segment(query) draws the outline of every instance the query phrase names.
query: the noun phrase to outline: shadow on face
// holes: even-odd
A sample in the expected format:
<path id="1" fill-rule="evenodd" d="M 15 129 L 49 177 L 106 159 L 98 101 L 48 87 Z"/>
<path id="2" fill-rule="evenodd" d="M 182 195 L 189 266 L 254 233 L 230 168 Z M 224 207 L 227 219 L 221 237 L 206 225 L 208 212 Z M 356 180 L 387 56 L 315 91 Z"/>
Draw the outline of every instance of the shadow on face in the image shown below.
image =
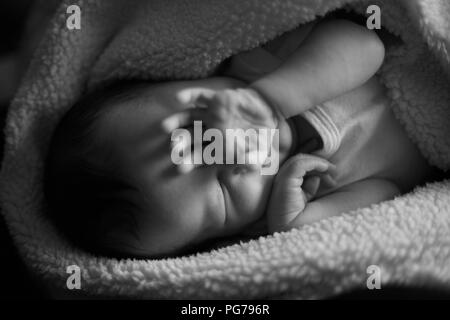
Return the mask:
<path id="1" fill-rule="evenodd" d="M 234 236 L 263 216 L 273 177 L 261 175 L 259 171 L 251 170 L 236 170 L 237 165 L 203 165 L 188 173 L 181 174 L 171 159 L 171 137 L 162 129 L 161 122 L 170 115 L 190 107 L 178 98 L 181 94 L 189 94 L 189 90 L 201 88 L 218 90 L 241 87 L 244 83 L 228 78 L 212 78 L 203 80 L 176 82 L 145 86 L 138 93 L 136 98 L 120 104 L 106 117 L 100 122 L 100 135 L 103 142 L 112 145 L 113 153 L 120 163 L 119 168 L 140 190 L 135 199 L 144 210 L 137 215 L 139 241 L 132 247 L 141 248 L 130 254 L 142 256 L 158 256 L 178 252 L 184 248 L 194 248 L 208 240 Z"/>

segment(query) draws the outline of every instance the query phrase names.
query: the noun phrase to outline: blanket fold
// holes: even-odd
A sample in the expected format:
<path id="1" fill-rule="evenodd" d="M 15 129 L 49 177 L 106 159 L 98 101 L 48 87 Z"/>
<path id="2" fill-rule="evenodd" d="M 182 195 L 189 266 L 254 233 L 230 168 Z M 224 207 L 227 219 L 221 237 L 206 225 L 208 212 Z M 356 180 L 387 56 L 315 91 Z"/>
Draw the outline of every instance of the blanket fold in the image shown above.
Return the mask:
<path id="1" fill-rule="evenodd" d="M 335 0 L 151 0 L 62 0 L 57 6 L 23 81 L 10 108 L 7 120 L 5 154 L 0 175 L 0 197 L 2 210 L 18 249 L 32 272 L 47 283 L 50 289 L 72 294 L 66 287 L 68 265 L 78 265 L 82 273 L 80 290 L 90 296 L 140 298 L 323 298 L 352 289 L 366 289 L 369 265 L 379 267 L 382 286 L 393 284 L 440 287 L 450 290 L 450 181 L 441 181 L 426 185 L 393 200 L 345 214 L 294 230 L 269 236 L 196 255 L 162 260 L 119 260 L 93 256 L 70 245 L 46 218 L 42 183 L 44 162 L 50 137 L 58 121 L 82 94 L 110 82 L 125 79 L 156 80 L 193 79 L 211 76 L 223 60 L 239 52 L 254 48 L 298 26 L 339 8 L 345 8 L 364 15 L 368 5 L 376 4 L 381 8 L 382 26 L 402 39 L 402 44 L 389 49 L 379 75 L 386 87 L 395 114 L 404 126 L 407 133 L 431 164 L 443 170 L 450 169 L 450 3 L 446 0 L 401 0 L 397 1 Z M 74 4 L 81 8 L 81 30 L 66 29 L 67 7 Z"/>

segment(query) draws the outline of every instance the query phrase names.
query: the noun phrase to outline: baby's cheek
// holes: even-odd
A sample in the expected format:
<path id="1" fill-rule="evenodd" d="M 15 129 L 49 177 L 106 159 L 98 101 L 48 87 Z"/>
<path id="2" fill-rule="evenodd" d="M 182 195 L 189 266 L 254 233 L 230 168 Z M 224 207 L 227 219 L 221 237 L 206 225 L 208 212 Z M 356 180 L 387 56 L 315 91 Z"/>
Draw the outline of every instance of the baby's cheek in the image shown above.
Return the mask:
<path id="1" fill-rule="evenodd" d="M 252 222 L 260 218 L 264 213 L 269 197 L 271 186 L 273 180 L 273 176 L 267 176 L 261 175 L 259 172 L 243 177 L 242 182 L 237 187 L 235 200 L 236 208 L 242 208 L 242 218 L 246 220 L 246 222 Z"/>

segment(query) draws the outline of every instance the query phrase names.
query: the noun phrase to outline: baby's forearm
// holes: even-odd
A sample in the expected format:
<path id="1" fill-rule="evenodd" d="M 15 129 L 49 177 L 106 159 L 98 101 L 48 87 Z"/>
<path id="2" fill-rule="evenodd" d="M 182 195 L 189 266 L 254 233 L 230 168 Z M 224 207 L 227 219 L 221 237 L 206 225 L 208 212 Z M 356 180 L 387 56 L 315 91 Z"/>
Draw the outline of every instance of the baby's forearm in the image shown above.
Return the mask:
<path id="1" fill-rule="evenodd" d="M 370 206 L 370 205 L 379 203 L 383 201 L 390 200 L 401 193 L 396 185 L 389 181 L 382 179 L 370 179 L 356 182 L 350 185 L 306 204 L 305 209 L 288 225 L 283 229 L 286 230 L 304 225 L 309 224 L 347 212 Z"/>
<path id="2" fill-rule="evenodd" d="M 314 28 L 311 33 L 294 53 L 276 70 L 251 84 L 250 88 L 256 90 L 275 108 L 286 118 L 299 114 L 314 106 L 336 97 L 361 85 L 374 75 L 381 65 L 384 57 L 384 47 L 381 41 L 375 33 L 348 21 L 340 20 L 321 23 Z"/>

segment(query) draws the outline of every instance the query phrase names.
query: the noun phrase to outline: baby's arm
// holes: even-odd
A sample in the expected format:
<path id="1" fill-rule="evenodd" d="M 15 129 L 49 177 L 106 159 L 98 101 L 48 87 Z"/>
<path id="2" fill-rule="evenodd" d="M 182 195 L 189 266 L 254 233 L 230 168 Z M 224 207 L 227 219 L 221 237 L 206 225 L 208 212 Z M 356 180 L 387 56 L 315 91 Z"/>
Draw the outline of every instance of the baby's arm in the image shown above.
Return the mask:
<path id="1" fill-rule="evenodd" d="M 378 38 L 375 33 L 348 21 L 332 21 L 317 24 L 298 48 L 283 62 L 279 68 L 257 80 L 245 88 L 223 90 L 199 89 L 191 88 L 188 95 L 180 94 L 179 98 L 182 103 L 190 106 L 201 107 L 201 112 L 196 108 L 177 114 L 165 120 L 164 127 L 168 132 L 188 124 L 194 119 L 203 121 L 207 127 L 221 129 L 276 128 L 281 120 L 297 115 L 316 105 L 340 95 L 359 86 L 368 80 L 377 70 L 381 64 L 384 56 L 384 48 L 382 43 Z M 190 112 L 190 116 L 185 115 Z"/>
<path id="2" fill-rule="evenodd" d="M 282 167 L 277 177 L 274 185 L 269 203 L 267 215 L 268 217 L 268 226 L 270 232 L 285 231 L 337 215 L 391 199 L 400 193 L 398 187 L 389 181 L 384 179 L 370 178 L 352 183 L 320 198 L 309 201 L 315 196 L 311 192 L 317 191 L 318 187 L 318 183 L 306 185 L 305 172 L 309 172 L 312 167 L 323 170 L 326 163 L 318 158 L 316 160 L 309 155 L 310 159 L 302 157 L 298 157 L 290 163 L 286 163 L 289 167 Z M 315 165 L 308 164 L 307 161 L 314 161 Z M 310 176 L 309 182 L 314 181 Z M 322 181 L 320 183 L 324 183 L 324 179 L 320 178 Z"/>
<path id="3" fill-rule="evenodd" d="M 258 92 L 286 118 L 299 114 L 314 106 L 338 96 L 361 85 L 374 75 L 381 65 L 384 58 L 384 45 L 374 32 L 348 21 L 342 20 L 336 20 L 318 24 L 292 55 L 277 69 L 251 84 L 250 87 Z"/>
<path id="4" fill-rule="evenodd" d="M 293 223 L 292 227 L 296 227 L 330 217 L 361 208 L 384 201 L 389 200 L 400 194 L 399 188 L 394 184 L 388 180 L 382 179 L 369 178 L 364 180 L 358 181 L 342 188 L 330 194 L 310 202 L 306 205 L 305 209 Z"/>

